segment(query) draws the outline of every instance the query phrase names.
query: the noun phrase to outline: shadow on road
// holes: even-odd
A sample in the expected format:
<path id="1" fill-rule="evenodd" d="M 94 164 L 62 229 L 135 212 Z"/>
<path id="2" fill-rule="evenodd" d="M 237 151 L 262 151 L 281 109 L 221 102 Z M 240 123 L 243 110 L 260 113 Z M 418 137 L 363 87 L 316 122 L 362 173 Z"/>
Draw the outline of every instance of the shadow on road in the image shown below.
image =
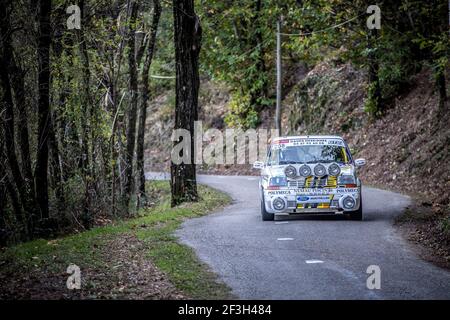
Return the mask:
<path id="1" fill-rule="evenodd" d="M 277 216 L 274 221 L 288 221 L 297 220 L 302 221 L 306 220 L 321 221 L 348 221 L 351 219 L 345 215 L 326 215 L 308 214 L 310 215 L 302 214 L 291 214 L 288 216 Z"/>
<path id="2" fill-rule="evenodd" d="M 344 214 L 340 215 L 332 214 L 328 215 L 310 214 L 291 214 L 288 216 L 276 216 L 274 221 L 333 221 L 352 221 L 349 216 Z M 377 215 L 368 213 L 363 215 L 363 221 L 354 221 L 357 222 L 367 222 L 393 219 L 389 216 Z"/>

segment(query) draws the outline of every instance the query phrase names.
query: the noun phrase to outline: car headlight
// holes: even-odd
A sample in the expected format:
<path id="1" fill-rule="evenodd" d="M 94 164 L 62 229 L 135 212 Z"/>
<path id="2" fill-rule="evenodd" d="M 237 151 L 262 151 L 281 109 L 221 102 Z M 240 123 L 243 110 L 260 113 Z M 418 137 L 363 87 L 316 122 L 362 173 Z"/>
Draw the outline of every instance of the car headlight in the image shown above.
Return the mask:
<path id="1" fill-rule="evenodd" d="M 272 203 L 274 209 L 277 210 L 283 210 L 285 206 L 285 203 L 283 199 L 279 198 L 275 198 Z"/>
<path id="2" fill-rule="evenodd" d="M 274 187 L 287 186 L 287 181 L 286 177 L 271 177 L 269 181 L 269 185 L 270 187 Z"/>
<path id="3" fill-rule="evenodd" d="M 311 176 L 311 168 L 307 165 L 303 165 L 299 168 L 299 172 L 301 176 L 306 177 Z"/>
<path id="4" fill-rule="evenodd" d="M 338 176 L 340 174 L 341 170 L 338 164 L 335 163 L 331 164 L 328 168 L 328 174 L 332 176 Z"/>
<path id="5" fill-rule="evenodd" d="M 319 164 L 314 167 L 314 174 L 319 177 L 321 177 L 325 175 L 326 175 L 326 168 L 321 164 Z"/>
<path id="6" fill-rule="evenodd" d="M 341 185 L 355 185 L 356 187 L 356 180 L 354 176 L 352 175 L 340 175 L 338 179 L 338 184 Z"/>
<path id="7" fill-rule="evenodd" d="M 287 166 L 284 171 L 285 175 L 289 178 L 295 178 L 297 175 L 297 171 L 295 167 L 290 165 L 291 166 Z"/>
<path id="8" fill-rule="evenodd" d="M 351 209 L 355 208 L 356 204 L 356 200 L 352 197 L 350 196 L 346 196 L 342 201 L 342 205 L 344 209 Z"/>

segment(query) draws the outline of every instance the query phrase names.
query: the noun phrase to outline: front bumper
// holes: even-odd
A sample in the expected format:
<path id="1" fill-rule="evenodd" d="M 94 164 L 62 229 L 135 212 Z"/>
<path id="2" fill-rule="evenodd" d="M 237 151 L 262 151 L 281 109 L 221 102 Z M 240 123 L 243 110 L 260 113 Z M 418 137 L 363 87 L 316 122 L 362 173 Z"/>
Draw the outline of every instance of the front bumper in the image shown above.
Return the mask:
<path id="1" fill-rule="evenodd" d="M 284 188 L 276 190 L 263 190 L 265 208 L 268 213 L 281 214 L 331 214 L 329 213 L 340 214 L 360 209 L 361 201 L 361 186 L 353 188 Z M 348 196 L 354 200 L 354 206 L 350 208 L 344 207 L 344 201 Z M 275 199 L 281 199 L 284 203 L 284 207 L 277 210 L 274 204 Z"/>

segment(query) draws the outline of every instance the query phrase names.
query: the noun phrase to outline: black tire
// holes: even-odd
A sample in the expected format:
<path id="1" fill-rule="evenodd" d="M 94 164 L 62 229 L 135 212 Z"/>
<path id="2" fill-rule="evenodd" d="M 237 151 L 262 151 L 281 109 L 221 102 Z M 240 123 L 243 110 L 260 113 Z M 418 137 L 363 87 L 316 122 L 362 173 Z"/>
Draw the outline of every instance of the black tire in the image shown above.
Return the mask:
<path id="1" fill-rule="evenodd" d="M 363 220 L 362 207 L 363 207 L 362 202 L 362 196 L 360 196 L 360 205 L 358 210 L 350 212 L 350 216 L 351 220 L 357 221 L 361 221 Z"/>
<path id="2" fill-rule="evenodd" d="M 268 213 L 265 208 L 264 200 L 264 196 L 262 194 L 261 199 L 261 210 L 262 220 L 265 221 L 273 221 L 274 219 L 274 214 L 272 213 Z"/>

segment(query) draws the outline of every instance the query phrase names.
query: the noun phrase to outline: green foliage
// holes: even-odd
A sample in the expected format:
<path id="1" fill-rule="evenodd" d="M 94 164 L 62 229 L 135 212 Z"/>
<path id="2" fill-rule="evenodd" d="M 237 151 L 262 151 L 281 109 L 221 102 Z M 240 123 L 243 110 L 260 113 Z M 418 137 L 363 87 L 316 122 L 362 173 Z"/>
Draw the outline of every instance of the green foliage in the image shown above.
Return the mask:
<path id="1" fill-rule="evenodd" d="M 433 69 L 433 73 L 436 78 L 440 74 L 445 73 L 445 71 L 449 66 L 449 57 L 448 52 L 450 52 L 450 39 L 446 31 L 432 37 L 428 37 L 420 35 L 412 41 L 419 45 L 420 49 L 424 51 L 430 52 L 431 56 L 431 65 Z"/>
<path id="2" fill-rule="evenodd" d="M 234 94 L 229 104 L 230 113 L 225 116 L 225 121 L 229 126 L 234 127 L 240 127 L 246 129 L 251 128 L 255 128 L 259 121 L 258 114 L 255 110 L 254 106 L 250 105 L 250 96 L 249 94 L 242 96 L 238 94 Z"/>
<path id="3" fill-rule="evenodd" d="M 273 98 L 269 96 L 268 89 L 274 79 L 273 64 L 273 51 L 275 40 L 273 32 L 274 13 L 272 1 L 252 1 L 246 0 L 238 5 L 220 1 L 201 2 L 198 6 L 198 10 L 203 26 L 203 41 L 201 55 L 202 71 L 215 80 L 223 81 L 229 86 L 234 97 L 231 114 L 226 118 L 229 125 L 252 127 L 257 123 L 257 110 L 273 104 Z M 243 115 L 244 119 L 237 119 Z"/>
<path id="4" fill-rule="evenodd" d="M 442 217 L 439 223 L 439 227 L 443 234 L 446 238 L 447 240 L 450 239 L 450 216 L 446 216 L 448 217 Z"/>
<path id="5" fill-rule="evenodd" d="M 290 0 L 281 2 L 273 0 L 263 1 L 246 0 L 238 3 L 219 1 L 198 1 L 198 9 L 203 27 L 202 64 L 202 71 L 212 78 L 226 82 L 235 96 L 232 102 L 230 115 L 227 116 L 227 124 L 235 126 L 253 127 L 258 124 L 259 112 L 265 108 L 274 106 L 275 69 L 276 21 L 283 14 L 283 33 L 307 32 L 318 29 L 340 22 L 346 18 L 347 10 L 334 14 L 333 8 L 335 4 L 325 0 L 315 1 L 307 0 L 301 2 Z M 306 36 L 291 37 L 283 36 L 283 57 L 284 71 L 299 61 L 311 64 L 321 60 L 329 44 L 339 43 L 340 39 L 336 36 L 347 27 L 338 30 Z"/>
<path id="6" fill-rule="evenodd" d="M 163 8 L 160 20 L 158 31 L 157 41 L 155 45 L 156 50 L 153 59 L 150 71 L 150 75 L 158 75 L 171 77 L 175 75 L 175 58 L 173 38 L 173 14 L 171 6 L 171 2 L 161 1 Z M 150 78 L 150 83 L 152 91 L 158 94 L 168 90 L 172 90 L 175 85 L 175 79 L 164 79 Z"/>
<path id="7" fill-rule="evenodd" d="M 376 117 L 380 115 L 379 105 L 380 103 L 379 98 L 375 94 L 376 87 L 376 83 L 372 83 L 368 85 L 368 90 L 367 97 L 364 103 L 364 110 L 372 117 Z"/>

